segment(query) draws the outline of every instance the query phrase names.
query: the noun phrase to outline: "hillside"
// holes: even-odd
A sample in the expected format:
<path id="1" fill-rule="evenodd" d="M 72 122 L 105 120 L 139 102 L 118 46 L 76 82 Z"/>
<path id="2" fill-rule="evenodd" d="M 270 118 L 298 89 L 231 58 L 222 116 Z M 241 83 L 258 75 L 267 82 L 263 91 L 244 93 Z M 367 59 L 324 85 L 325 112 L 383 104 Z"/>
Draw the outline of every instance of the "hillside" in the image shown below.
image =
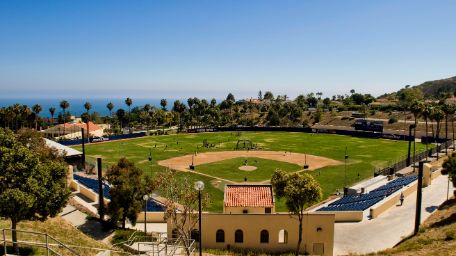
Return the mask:
<path id="1" fill-rule="evenodd" d="M 416 256 L 425 255 L 455 255 L 456 249 L 456 199 L 452 199 L 441 206 L 440 206 L 438 210 L 425 221 L 418 235 L 407 240 L 397 246 L 374 255 L 395 255 L 399 256 L 412 255 Z"/>
<path id="2" fill-rule="evenodd" d="M 422 84 L 410 87 L 411 89 L 416 88 L 422 91 L 424 96 L 427 98 L 434 99 L 440 98 L 442 95 L 449 94 L 452 96 L 456 93 L 456 76 L 453 77 L 444 79 L 429 81 L 422 83 Z M 403 89 L 402 89 L 397 92 L 382 95 L 378 98 L 387 98 L 394 97 L 400 94 Z"/>
<path id="3" fill-rule="evenodd" d="M 44 222 L 36 221 L 23 221 L 18 224 L 18 230 L 30 230 L 30 231 L 46 233 L 65 244 L 86 247 L 108 249 L 107 245 L 97 241 L 84 234 L 60 217 L 55 217 Z M 34 235 L 27 233 L 18 233 L 18 239 L 24 241 L 37 241 L 44 242 L 46 237 L 39 235 Z M 20 245 L 20 251 L 21 255 L 35 255 L 39 254 L 42 255 L 46 253 L 41 249 L 33 248 L 28 246 Z M 94 255 L 98 252 L 91 249 L 73 248 L 82 255 Z M 11 225 L 10 221 L 1 219 L 0 222 L 0 229 L 9 229 Z M 56 250 L 66 256 L 65 250 L 57 247 L 52 248 Z M 9 230 L 6 234 L 9 239 L 10 237 L 10 233 Z M 50 239 L 50 243 L 56 243 Z M 4 249 L 0 246 L 2 253 Z"/>

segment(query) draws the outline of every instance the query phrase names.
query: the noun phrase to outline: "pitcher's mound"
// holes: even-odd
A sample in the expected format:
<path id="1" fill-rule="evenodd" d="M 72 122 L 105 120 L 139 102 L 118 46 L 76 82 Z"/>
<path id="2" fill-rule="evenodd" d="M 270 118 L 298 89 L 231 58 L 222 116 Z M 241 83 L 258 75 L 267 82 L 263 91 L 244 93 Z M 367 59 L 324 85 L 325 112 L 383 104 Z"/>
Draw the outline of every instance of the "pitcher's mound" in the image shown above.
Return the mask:
<path id="1" fill-rule="evenodd" d="M 257 167 L 255 166 L 243 165 L 245 166 L 240 166 L 239 169 L 245 171 L 253 171 L 257 169 Z"/>

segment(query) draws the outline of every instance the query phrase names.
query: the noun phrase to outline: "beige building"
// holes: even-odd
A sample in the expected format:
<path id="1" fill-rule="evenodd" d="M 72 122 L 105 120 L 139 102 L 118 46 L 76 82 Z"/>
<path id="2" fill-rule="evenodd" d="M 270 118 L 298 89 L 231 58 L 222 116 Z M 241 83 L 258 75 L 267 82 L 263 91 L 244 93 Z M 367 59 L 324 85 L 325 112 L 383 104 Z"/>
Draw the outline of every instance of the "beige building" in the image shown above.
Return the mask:
<path id="1" fill-rule="evenodd" d="M 75 122 L 77 121 L 69 123 L 61 124 L 54 126 L 42 131 L 45 135 L 45 137 L 52 137 L 59 138 L 72 139 L 81 138 L 82 136 L 81 127 L 84 131 L 87 137 L 87 124 L 83 122 Z M 90 136 L 95 136 L 100 137 L 104 135 L 104 131 L 107 127 L 106 125 L 94 124 L 93 122 L 89 122 L 88 125 Z"/>
<path id="2" fill-rule="evenodd" d="M 268 184 L 231 184 L 225 185 L 224 194 L 224 208 L 223 212 L 227 214 L 270 214 L 275 212 L 273 191 L 272 189 L 272 185 Z"/>
<path id="3" fill-rule="evenodd" d="M 224 213 L 216 214 L 202 213 L 202 242 L 203 248 L 222 249 L 229 249 L 240 248 L 269 253 L 292 252 L 296 250 L 299 234 L 299 222 L 296 216 L 285 213 L 275 213 L 274 206 L 274 199 L 271 185 L 247 184 L 225 185 Z M 306 213 L 303 219 L 301 253 L 307 253 L 313 255 L 333 255 L 335 215 L 330 213 Z M 177 238 L 177 233 L 172 221 L 168 221 L 167 226 L 168 237 Z M 198 234 L 197 224 L 191 233 Z M 193 238 L 198 240 L 197 236 Z"/>

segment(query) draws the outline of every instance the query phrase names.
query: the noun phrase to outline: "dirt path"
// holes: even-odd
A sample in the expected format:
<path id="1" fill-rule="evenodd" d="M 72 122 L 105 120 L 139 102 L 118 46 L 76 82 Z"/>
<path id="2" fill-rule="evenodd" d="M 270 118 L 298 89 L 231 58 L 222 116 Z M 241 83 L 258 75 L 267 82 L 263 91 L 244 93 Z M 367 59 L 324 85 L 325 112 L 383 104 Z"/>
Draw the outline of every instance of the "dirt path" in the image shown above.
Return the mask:
<path id="1" fill-rule="evenodd" d="M 189 167 L 192 163 L 192 157 L 194 166 L 230 159 L 242 157 L 253 157 L 274 160 L 296 164 L 300 166 L 309 165 L 309 170 L 315 170 L 327 166 L 343 164 L 342 162 L 324 157 L 281 151 L 232 151 L 210 152 L 193 154 L 171 158 L 166 160 L 158 161 L 158 164 L 162 166 L 181 171 L 189 171 Z"/>

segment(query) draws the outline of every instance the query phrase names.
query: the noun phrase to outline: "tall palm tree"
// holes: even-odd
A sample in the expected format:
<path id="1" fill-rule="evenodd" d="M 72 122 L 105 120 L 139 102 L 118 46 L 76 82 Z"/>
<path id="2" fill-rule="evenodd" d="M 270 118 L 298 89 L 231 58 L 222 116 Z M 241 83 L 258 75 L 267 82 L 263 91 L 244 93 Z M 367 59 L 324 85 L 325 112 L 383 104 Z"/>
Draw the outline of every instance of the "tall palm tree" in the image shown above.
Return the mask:
<path id="1" fill-rule="evenodd" d="M 65 129 L 66 113 L 66 109 L 69 108 L 70 105 L 68 101 L 64 100 L 63 99 L 60 103 L 60 108 L 62 108 L 63 112 L 63 134 L 65 137 Z"/>
<path id="2" fill-rule="evenodd" d="M 444 119 L 445 115 L 441 107 L 441 105 L 437 105 L 433 108 L 432 117 L 432 118 L 436 123 L 435 137 L 438 139 L 439 138 L 440 130 L 441 129 L 440 126 L 442 120 Z"/>
<path id="3" fill-rule="evenodd" d="M 109 102 L 106 106 L 110 113 L 111 117 L 112 117 L 113 114 L 112 111 L 114 107 L 114 104 L 111 102 Z"/>
<path id="4" fill-rule="evenodd" d="M 448 140 L 448 122 L 449 116 L 453 116 L 456 111 L 456 109 L 454 105 L 450 104 L 446 104 L 444 103 L 442 107 L 442 109 L 445 115 L 445 139 Z M 446 147 L 446 154 L 448 154 L 448 147 Z M 454 135 L 453 136 L 454 138 Z"/>
<path id="5" fill-rule="evenodd" d="M 162 110 L 166 111 L 167 101 L 166 99 L 161 99 L 160 104 L 162 108 Z"/>
<path id="6" fill-rule="evenodd" d="M 423 109 L 421 113 L 425 120 L 425 125 L 426 137 L 426 141 L 428 136 L 428 120 L 432 112 L 432 106 L 429 104 L 425 104 Z M 428 142 L 427 140 L 426 142 L 426 153 L 428 150 Z M 426 161 L 428 158 L 428 154 L 426 154 Z"/>
<path id="7" fill-rule="evenodd" d="M 86 102 L 84 105 L 84 107 L 86 110 L 86 114 L 87 118 L 86 122 L 87 132 L 87 138 L 91 137 L 90 136 L 89 124 L 90 120 L 90 116 L 89 111 L 92 107 L 91 103 L 90 102 Z"/>
<path id="8" fill-rule="evenodd" d="M 42 106 L 38 104 L 36 104 L 32 106 L 33 113 L 35 114 L 35 130 L 37 130 L 37 124 L 39 116 L 39 114 L 42 110 Z"/>
<path id="9" fill-rule="evenodd" d="M 20 124 L 20 128 L 23 128 L 24 121 L 28 128 L 29 126 L 30 128 L 29 121 L 31 113 L 32 115 L 32 110 L 26 105 L 21 105 L 20 108 L 20 117 L 21 115 Z"/>
<path id="10" fill-rule="evenodd" d="M 129 108 L 128 123 L 128 127 L 130 130 L 130 126 L 131 110 L 131 106 L 133 102 L 131 98 L 127 97 L 125 101 L 125 103 L 128 107 Z"/>
<path id="11" fill-rule="evenodd" d="M 49 111 L 51 115 L 51 123 L 53 126 L 54 122 L 54 115 L 56 110 L 55 107 L 51 107 L 50 106 Z"/>

